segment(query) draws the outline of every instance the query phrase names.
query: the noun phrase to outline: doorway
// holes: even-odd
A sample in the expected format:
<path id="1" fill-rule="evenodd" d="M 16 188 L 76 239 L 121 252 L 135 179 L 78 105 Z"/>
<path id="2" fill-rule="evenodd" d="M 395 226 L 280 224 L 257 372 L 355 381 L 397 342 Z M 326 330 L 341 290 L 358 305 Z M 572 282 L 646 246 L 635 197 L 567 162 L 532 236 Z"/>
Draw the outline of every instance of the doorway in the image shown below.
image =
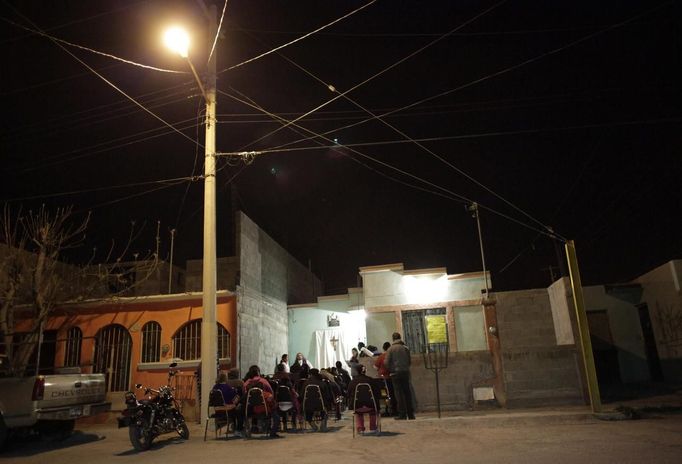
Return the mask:
<path id="1" fill-rule="evenodd" d="M 664 378 L 658 353 L 649 311 L 647 304 L 644 303 L 637 306 L 638 308 L 640 322 L 644 339 L 645 350 L 650 374 L 651 380 L 656 381 L 663 381 Z"/>
<path id="2" fill-rule="evenodd" d="M 113 392 L 124 391 L 129 390 L 131 354 L 132 341 L 128 332 L 123 326 L 116 324 L 111 324 L 100 329 L 97 333 L 95 341 L 95 365 L 94 372 L 99 373 L 104 373 L 106 378 L 107 392 Z"/>

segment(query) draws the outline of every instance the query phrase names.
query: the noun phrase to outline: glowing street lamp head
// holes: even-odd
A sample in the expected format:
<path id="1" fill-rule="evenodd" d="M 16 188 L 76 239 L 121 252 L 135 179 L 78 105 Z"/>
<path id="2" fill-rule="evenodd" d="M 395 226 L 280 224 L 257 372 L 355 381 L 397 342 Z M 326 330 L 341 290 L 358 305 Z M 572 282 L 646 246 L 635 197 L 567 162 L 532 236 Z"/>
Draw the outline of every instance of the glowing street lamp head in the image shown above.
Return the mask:
<path id="1" fill-rule="evenodd" d="M 167 47 L 184 58 L 188 58 L 188 52 L 190 40 L 189 36 L 185 30 L 176 26 L 167 30 L 164 35 L 164 42 Z"/>

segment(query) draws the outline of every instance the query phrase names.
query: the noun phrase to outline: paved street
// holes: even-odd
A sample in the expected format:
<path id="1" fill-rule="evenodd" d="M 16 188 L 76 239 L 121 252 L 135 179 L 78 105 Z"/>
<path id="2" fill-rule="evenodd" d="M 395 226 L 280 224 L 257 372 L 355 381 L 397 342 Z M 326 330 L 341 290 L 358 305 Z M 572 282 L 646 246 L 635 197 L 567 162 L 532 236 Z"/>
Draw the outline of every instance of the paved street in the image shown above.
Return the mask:
<path id="1" fill-rule="evenodd" d="M 297 464 L 308 463 L 320 464 L 325 457 L 348 462 L 407 464 L 447 462 L 460 463 L 578 463 L 682 463 L 682 414 L 654 414 L 642 420 L 608 421 L 593 419 L 585 408 L 566 408 L 555 410 L 496 411 L 478 414 L 466 413 L 458 414 L 450 413 L 439 420 L 435 415 L 422 415 L 415 421 L 395 421 L 386 417 L 382 423 L 383 432 L 381 437 L 367 436 L 352 438 L 349 415 L 339 422 L 332 422 L 331 432 L 325 433 L 290 434 L 279 440 L 268 440 L 264 438 L 215 440 L 209 432 L 209 440 L 203 443 L 203 428 L 195 424 L 191 426 L 192 437 L 186 443 L 169 435 L 160 438 L 149 451 L 139 454 L 132 450 L 125 429 L 117 430 L 113 424 L 82 427 L 71 439 L 59 444 L 44 443 L 35 440 L 12 444 L 1 456 L 2 463 L 28 463 L 71 464 L 75 462 L 114 463 L 142 462 L 149 463 L 223 462 L 244 462 L 249 459 L 280 460 L 294 460 Z"/>

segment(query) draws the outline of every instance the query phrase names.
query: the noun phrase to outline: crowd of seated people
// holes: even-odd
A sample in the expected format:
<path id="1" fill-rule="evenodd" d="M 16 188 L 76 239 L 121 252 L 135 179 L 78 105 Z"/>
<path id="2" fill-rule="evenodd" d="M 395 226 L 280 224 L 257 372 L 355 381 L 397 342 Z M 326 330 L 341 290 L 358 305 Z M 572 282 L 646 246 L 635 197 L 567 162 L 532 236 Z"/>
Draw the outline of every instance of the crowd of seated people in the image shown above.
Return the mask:
<path id="1" fill-rule="evenodd" d="M 282 438 L 279 434 L 280 426 L 287 432 L 302 430 L 305 421 L 313 431 L 327 431 L 329 414 L 333 413 L 336 420 L 340 420 L 343 410 L 347 406 L 352 407 L 356 384 L 370 380 L 377 399 L 381 398 L 381 389 L 386 387 L 384 377 L 389 378 L 382 365 L 382 356 L 376 357 L 376 349 L 370 345 L 366 347 L 361 343 L 357 349 L 353 348 L 353 358 L 347 362 L 351 372 L 345 369 L 342 361 L 337 361 L 335 366 L 319 369 L 313 368 L 311 363 L 301 353 L 297 353 L 294 362 L 289 366 L 288 355 L 284 354 L 276 365 L 274 375 L 262 375 L 258 366 L 251 366 L 242 380 L 239 376 L 239 370 L 235 368 L 228 371 L 227 375 L 221 373 L 214 387 L 222 392 L 226 404 L 232 402 L 238 405 L 235 411 L 235 433 L 237 437 L 243 436 L 244 417 L 248 413 L 246 399 L 251 388 L 256 387 L 261 389 L 268 405 L 269 419 L 269 427 L 265 431 L 272 438 Z M 317 386 L 308 391 L 319 391 L 323 407 L 319 407 L 320 411 L 304 410 L 304 400 L 308 386 Z M 367 377 L 367 362 L 374 362 L 379 374 L 377 378 Z M 370 415 L 370 430 L 374 430 L 376 422 L 374 416 Z M 364 423 L 360 422 L 354 426 L 364 432 Z M 359 358 L 366 358 L 371 356 L 375 359 L 360 362 Z"/>

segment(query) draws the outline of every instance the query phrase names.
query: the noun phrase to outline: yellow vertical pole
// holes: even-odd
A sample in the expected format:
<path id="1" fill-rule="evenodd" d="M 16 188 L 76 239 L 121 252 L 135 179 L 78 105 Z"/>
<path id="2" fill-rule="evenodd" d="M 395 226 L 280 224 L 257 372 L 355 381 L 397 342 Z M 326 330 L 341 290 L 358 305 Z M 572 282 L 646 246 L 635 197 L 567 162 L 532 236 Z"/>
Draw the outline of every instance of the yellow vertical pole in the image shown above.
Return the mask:
<path id="1" fill-rule="evenodd" d="M 565 247 L 569 269 L 572 290 L 582 352 L 592 412 L 600 412 L 602 407 L 591 342 L 582 289 L 582 286 L 575 247 L 573 240 L 566 241 Z"/>

